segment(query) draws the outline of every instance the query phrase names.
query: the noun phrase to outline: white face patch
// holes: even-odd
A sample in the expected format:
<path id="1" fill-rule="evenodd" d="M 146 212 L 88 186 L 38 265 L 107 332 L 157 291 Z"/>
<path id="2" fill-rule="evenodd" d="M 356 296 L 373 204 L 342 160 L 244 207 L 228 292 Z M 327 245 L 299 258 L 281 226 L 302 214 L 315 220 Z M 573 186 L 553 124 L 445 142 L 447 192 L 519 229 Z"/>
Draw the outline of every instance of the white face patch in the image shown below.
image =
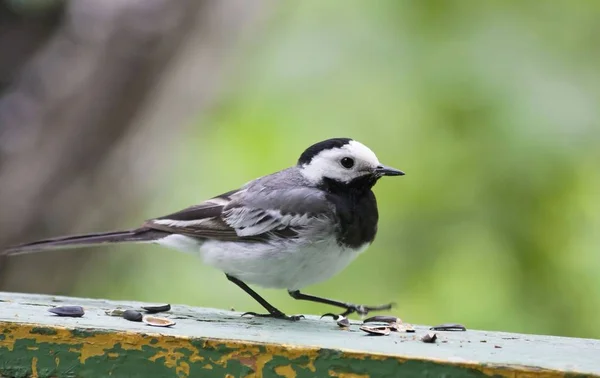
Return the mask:
<path id="1" fill-rule="evenodd" d="M 301 169 L 302 174 L 310 181 L 314 183 L 320 183 L 323 178 L 327 178 L 342 182 L 349 182 L 356 178 L 372 173 L 373 169 L 380 165 L 379 161 L 374 152 L 364 145 L 356 141 L 351 141 L 340 148 L 324 150 L 314 156 L 310 163 L 302 166 Z M 346 168 L 341 164 L 342 159 L 347 157 L 354 160 L 354 165 L 350 168 Z"/>

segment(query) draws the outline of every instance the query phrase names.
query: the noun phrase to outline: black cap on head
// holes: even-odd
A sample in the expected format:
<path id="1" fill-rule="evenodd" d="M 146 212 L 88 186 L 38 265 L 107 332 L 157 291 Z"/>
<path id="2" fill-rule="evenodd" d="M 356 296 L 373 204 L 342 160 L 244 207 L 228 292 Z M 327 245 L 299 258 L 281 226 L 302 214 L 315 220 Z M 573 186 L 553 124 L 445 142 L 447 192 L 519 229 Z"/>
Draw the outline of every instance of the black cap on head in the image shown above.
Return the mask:
<path id="1" fill-rule="evenodd" d="M 333 138 L 331 139 L 325 140 L 317 143 L 311 146 L 304 151 L 300 157 L 298 161 L 298 165 L 309 164 L 314 157 L 324 150 L 328 150 L 336 148 L 340 148 L 349 143 L 353 139 L 347 138 Z"/>

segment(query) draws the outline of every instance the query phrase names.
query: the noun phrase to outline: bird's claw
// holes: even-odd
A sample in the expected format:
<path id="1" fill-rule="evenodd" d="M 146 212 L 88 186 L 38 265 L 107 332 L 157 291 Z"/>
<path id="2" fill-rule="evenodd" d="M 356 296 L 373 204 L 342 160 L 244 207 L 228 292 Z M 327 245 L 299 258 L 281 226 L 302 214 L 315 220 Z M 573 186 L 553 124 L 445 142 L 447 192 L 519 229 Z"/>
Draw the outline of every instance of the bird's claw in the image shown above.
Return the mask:
<path id="1" fill-rule="evenodd" d="M 346 311 L 339 315 L 343 316 L 347 316 L 353 313 L 356 313 L 362 316 L 368 315 L 371 311 L 378 311 L 389 310 L 396 304 L 392 302 L 387 304 L 374 306 L 348 304 Z"/>
<path id="2" fill-rule="evenodd" d="M 301 319 L 306 318 L 302 315 L 293 315 L 289 316 L 281 312 L 278 312 L 262 314 L 254 312 L 246 312 L 241 315 L 241 317 L 243 317 L 249 315 L 254 316 L 252 317 L 273 318 L 286 320 L 293 321 L 297 321 Z"/>

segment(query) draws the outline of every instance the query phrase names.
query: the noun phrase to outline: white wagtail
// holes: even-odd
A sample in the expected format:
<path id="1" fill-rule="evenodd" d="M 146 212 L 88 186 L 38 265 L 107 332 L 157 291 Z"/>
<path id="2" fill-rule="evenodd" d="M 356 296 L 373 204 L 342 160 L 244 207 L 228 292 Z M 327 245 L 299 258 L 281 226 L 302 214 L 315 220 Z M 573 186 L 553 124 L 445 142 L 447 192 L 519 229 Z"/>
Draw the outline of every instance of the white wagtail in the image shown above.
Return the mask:
<path id="1" fill-rule="evenodd" d="M 302 316 L 288 316 L 270 304 L 245 283 L 250 283 L 269 288 L 284 288 L 295 299 L 312 301 L 344 308 L 344 316 L 355 312 L 364 315 L 370 311 L 391 309 L 392 303 L 376 306 L 357 305 L 300 293 L 302 287 L 329 279 L 344 268 L 373 242 L 377 231 L 378 209 L 372 188 L 381 177 L 405 175 L 402 171 L 380 164 L 375 154 L 367 146 L 348 138 L 333 138 L 314 144 L 303 152 L 295 166 L 254 180 L 241 187 L 175 213 L 146 221 L 141 227 L 129 230 L 52 238 L 15 246 L 5 251 L 8 256 L 50 250 L 110 243 L 154 243 L 181 251 L 199 254 L 205 263 L 223 271 L 228 279 L 249 294 L 267 310 L 268 314 L 245 313 L 258 316 L 297 320 Z"/>

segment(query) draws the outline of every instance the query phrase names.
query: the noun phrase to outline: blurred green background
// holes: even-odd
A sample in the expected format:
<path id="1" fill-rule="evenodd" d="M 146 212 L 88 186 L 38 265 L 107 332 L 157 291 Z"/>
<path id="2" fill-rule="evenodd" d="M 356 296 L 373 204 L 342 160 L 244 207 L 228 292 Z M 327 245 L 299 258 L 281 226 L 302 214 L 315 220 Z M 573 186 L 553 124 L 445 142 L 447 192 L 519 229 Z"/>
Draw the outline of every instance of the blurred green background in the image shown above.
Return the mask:
<path id="1" fill-rule="evenodd" d="M 265 26 L 238 45 L 234 62 L 227 69 L 224 89 L 210 108 L 181 134 L 146 208 L 116 226 L 132 227 L 142 219 L 163 215 L 237 187 L 254 178 L 293 165 L 304 148 L 320 139 L 349 136 L 371 147 L 382 162 L 406 171 L 404 178 L 381 180 L 375 189 L 380 209 L 379 235 L 371 248 L 333 280 L 303 290 L 308 293 L 371 305 L 395 300 L 398 305 L 392 312 L 408 323 L 426 324 L 460 322 L 471 328 L 600 338 L 600 232 L 600 46 L 600 2 L 538 1 L 323 1 L 276 2 Z M 71 295 L 77 295 L 176 303 L 250 311 L 262 310 L 249 296 L 227 281 L 221 272 L 202 265 L 198 258 L 153 246 L 124 246 L 111 249 L 109 263 L 101 269 L 91 269 Z M 292 300 L 285 291 L 256 289 L 285 313 L 325 313 L 331 307 Z M 131 254 L 136 254 L 135 267 L 131 267 Z"/>

